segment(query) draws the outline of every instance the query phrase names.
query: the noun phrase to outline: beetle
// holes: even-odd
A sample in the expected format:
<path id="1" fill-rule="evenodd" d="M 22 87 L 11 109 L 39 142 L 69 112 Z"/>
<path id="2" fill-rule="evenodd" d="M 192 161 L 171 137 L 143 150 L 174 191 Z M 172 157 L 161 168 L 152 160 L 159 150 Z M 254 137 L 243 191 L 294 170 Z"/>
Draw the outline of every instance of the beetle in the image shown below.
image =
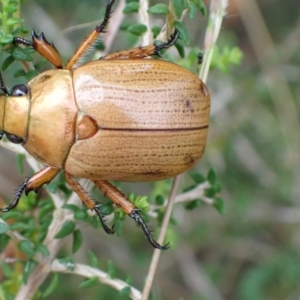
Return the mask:
<path id="1" fill-rule="evenodd" d="M 189 71 L 173 63 L 158 59 L 152 59 L 153 55 L 159 55 L 161 50 L 171 47 L 178 38 L 179 33 L 176 29 L 168 41 L 161 44 L 156 43 L 106 55 L 98 60 L 80 64 L 79 60 L 105 29 L 111 16 L 114 0 L 108 0 L 103 22 L 89 34 L 64 67 L 59 53 L 53 44 L 48 42 L 42 32 L 39 36 L 33 29 L 30 41 L 16 36 L 12 42 L 16 45 L 30 46 L 57 68 L 46 71 L 34 78 L 26 85 L 18 84 L 9 91 L 0 76 L 0 89 L 4 92 L 0 96 L 0 136 L 5 135 L 10 142 L 20 144 L 35 158 L 44 164 L 45 168 L 25 180 L 17 190 L 13 201 L 0 211 L 6 212 L 16 207 L 23 192 L 37 191 L 42 185 L 50 183 L 59 172 L 63 170 L 67 182 L 87 207 L 96 212 L 106 232 L 112 234 L 115 230 L 106 225 L 101 209 L 75 178 L 85 178 L 90 180 L 109 198 L 140 225 L 150 243 L 156 248 L 163 250 L 169 245 L 161 245 L 155 241 L 139 212 L 126 196 L 108 181 L 138 182 L 155 181 L 173 177 L 189 169 L 201 158 L 206 144 L 210 105 L 210 96 L 207 87 L 199 78 Z"/>

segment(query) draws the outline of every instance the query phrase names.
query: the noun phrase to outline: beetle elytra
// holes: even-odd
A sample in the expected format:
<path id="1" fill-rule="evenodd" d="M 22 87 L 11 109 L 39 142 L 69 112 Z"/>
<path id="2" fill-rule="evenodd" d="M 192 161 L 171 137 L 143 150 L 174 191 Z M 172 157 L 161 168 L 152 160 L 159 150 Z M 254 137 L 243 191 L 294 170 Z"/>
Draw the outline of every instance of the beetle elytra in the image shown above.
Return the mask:
<path id="1" fill-rule="evenodd" d="M 104 30 L 109 21 L 114 0 L 108 0 L 104 20 L 84 41 L 64 67 L 60 55 L 53 44 L 48 43 L 43 34 L 39 36 L 32 30 L 32 39 L 14 38 L 14 43 L 32 47 L 57 68 L 43 72 L 25 85 L 15 85 L 10 92 L 0 76 L 0 89 L 4 92 L 0 96 L 0 135 L 5 134 L 9 141 L 21 144 L 31 155 L 44 164 L 45 168 L 28 178 L 18 189 L 14 199 L 6 208 L 0 209 L 4 212 L 16 207 L 23 192 L 37 191 L 42 185 L 50 182 L 60 171 L 64 171 L 67 182 L 87 207 L 97 213 L 105 231 L 110 234 L 114 232 L 105 223 L 101 209 L 77 181 L 76 177 L 90 179 L 109 198 L 140 225 L 151 244 L 157 249 L 166 249 L 168 245 L 162 246 L 153 239 L 149 230 L 135 206 L 115 187 L 107 180 L 117 180 L 127 182 L 155 181 L 172 177 L 181 173 L 192 167 L 201 157 L 204 151 L 207 136 L 210 104 L 210 96 L 205 84 L 196 76 L 189 71 L 175 64 L 159 59 L 151 59 L 152 55 L 159 55 L 159 51 L 173 45 L 179 34 L 176 29 L 167 42 L 131 49 L 109 54 L 96 61 L 80 64 L 79 60 Z"/>

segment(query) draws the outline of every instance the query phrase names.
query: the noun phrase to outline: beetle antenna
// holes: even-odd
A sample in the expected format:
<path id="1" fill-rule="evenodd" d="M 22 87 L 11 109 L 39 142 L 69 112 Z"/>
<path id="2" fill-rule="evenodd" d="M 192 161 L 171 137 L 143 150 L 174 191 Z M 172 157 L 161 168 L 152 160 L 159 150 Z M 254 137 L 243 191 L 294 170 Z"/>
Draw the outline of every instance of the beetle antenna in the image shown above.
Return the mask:
<path id="1" fill-rule="evenodd" d="M 13 201 L 6 207 L 0 210 L 3 212 L 7 212 L 14 208 L 18 205 L 20 199 L 25 189 L 30 178 L 27 178 L 19 187 L 15 192 L 15 197 Z"/>
<path id="2" fill-rule="evenodd" d="M 107 226 L 106 221 L 104 217 L 103 212 L 101 210 L 100 205 L 95 205 L 94 209 L 98 216 L 102 225 L 102 226 L 106 233 L 110 234 L 114 234 L 115 230 L 114 227 L 114 225 L 111 229 Z"/>
<path id="3" fill-rule="evenodd" d="M 153 247 L 158 249 L 161 250 L 165 250 L 169 248 L 169 244 L 168 242 L 165 246 L 161 245 L 154 240 L 151 234 L 151 232 L 145 222 L 142 218 L 137 209 L 134 209 L 128 216 L 132 217 L 141 227 L 144 232 L 146 236 L 146 237 Z"/>
<path id="4" fill-rule="evenodd" d="M 1 71 L 0 72 L 0 90 L 2 90 L 4 94 L 8 94 L 8 90 L 5 84 L 4 83 Z"/>

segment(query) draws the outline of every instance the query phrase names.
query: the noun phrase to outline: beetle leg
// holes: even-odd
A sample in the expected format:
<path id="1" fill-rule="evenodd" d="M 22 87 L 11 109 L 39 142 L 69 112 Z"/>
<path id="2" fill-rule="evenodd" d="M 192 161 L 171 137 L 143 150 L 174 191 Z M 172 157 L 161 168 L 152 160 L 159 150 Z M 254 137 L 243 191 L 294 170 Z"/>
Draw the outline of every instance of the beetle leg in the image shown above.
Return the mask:
<path id="1" fill-rule="evenodd" d="M 148 58 L 153 55 L 161 56 L 160 53 L 161 50 L 166 49 L 172 46 L 176 41 L 179 35 L 179 32 L 176 28 L 174 32 L 171 36 L 170 39 L 166 42 L 161 44 L 157 44 L 155 43 L 151 45 L 138 47 L 128 50 L 121 51 L 106 55 L 100 59 L 141 59 Z"/>
<path id="2" fill-rule="evenodd" d="M 170 246 L 167 244 L 163 246 L 158 243 L 152 238 L 151 233 L 149 229 L 136 208 L 125 196 L 124 194 L 120 192 L 117 188 L 108 182 L 104 180 L 93 180 L 93 181 L 100 190 L 118 206 L 122 208 L 125 213 L 130 217 L 134 219 L 141 227 L 145 234 L 148 240 L 152 245 L 154 247 L 158 249 L 163 250 L 167 249 Z"/>
<path id="3" fill-rule="evenodd" d="M 92 47 L 94 43 L 100 35 L 100 34 L 105 32 L 104 30 L 108 23 L 112 12 L 112 7 L 115 1 L 116 0 L 109 0 L 107 5 L 106 8 L 104 19 L 100 25 L 101 26 L 96 26 L 94 30 L 85 38 L 83 42 L 75 52 L 68 62 L 66 66 L 66 69 L 70 70 L 77 66 L 78 61 L 79 61 L 86 52 Z"/>
<path id="4" fill-rule="evenodd" d="M 48 183 L 58 174 L 60 170 L 50 167 L 46 167 L 32 176 L 32 177 L 27 178 L 20 186 L 16 191 L 14 200 L 6 207 L 0 210 L 3 212 L 7 212 L 16 207 L 18 204 L 24 190 L 26 195 L 31 191 L 33 190 L 36 192 L 43 184 Z"/>
<path id="5" fill-rule="evenodd" d="M 42 32 L 40 35 L 37 35 L 35 31 L 33 29 L 31 34 L 32 38 L 32 41 L 19 37 L 15 37 L 13 40 L 13 44 L 17 45 L 21 44 L 27 46 L 31 46 L 41 55 L 57 68 L 59 69 L 63 68 L 62 64 L 62 60 L 60 55 L 58 51 L 55 47 L 53 43 L 49 43 Z"/>
<path id="6" fill-rule="evenodd" d="M 97 214 L 99 218 L 103 228 L 107 234 L 113 234 L 115 230 L 114 231 L 114 226 L 111 230 L 106 224 L 105 221 L 104 216 L 99 205 L 98 206 L 92 198 L 87 192 L 74 178 L 74 177 L 69 174 L 70 173 L 65 172 L 65 176 L 67 181 L 71 187 L 81 200 L 89 209 L 94 210 Z"/>

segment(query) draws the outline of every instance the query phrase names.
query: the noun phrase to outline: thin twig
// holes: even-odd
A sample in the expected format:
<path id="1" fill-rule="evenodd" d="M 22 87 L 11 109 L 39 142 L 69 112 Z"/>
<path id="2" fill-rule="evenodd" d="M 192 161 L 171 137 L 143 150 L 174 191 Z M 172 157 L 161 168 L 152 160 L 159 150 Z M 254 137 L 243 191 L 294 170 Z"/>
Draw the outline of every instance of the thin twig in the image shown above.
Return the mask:
<path id="1" fill-rule="evenodd" d="M 180 179 L 180 175 L 179 175 L 174 178 L 172 187 L 168 203 L 162 224 L 162 226 L 158 239 L 158 243 L 162 244 L 163 243 L 171 215 L 177 190 L 179 183 Z M 152 258 L 145 285 L 143 291 L 142 296 L 142 300 L 146 300 L 148 299 L 151 288 L 154 278 L 157 267 L 158 262 L 161 254 L 161 250 L 155 249 Z"/>
<path id="2" fill-rule="evenodd" d="M 83 264 L 79 264 L 79 263 L 74 264 L 74 269 L 71 270 L 69 269 L 63 265 L 62 265 L 57 259 L 52 262 L 50 267 L 50 271 L 54 272 L 58 272 L 70 274 L 76 274 L 84 277 L 87 278 L 97 277 L 99 281 L 100 282 L 106 285 L 110 286 L 119 291 L 123 289 L 123 288 L 130 287 L 130 292 L 129 297 L 134 300 L 138 300 L 141 299 L 141 293 L 135 288 L 131 286 L 127 283 L 119 279 L 114 279 L 110 278 L 108 274 L 96 268 L 91 267 Z"/>
<path id="3" fill-rule="evenodd" d="M 147 12 L 147 11 L 149 7 L 149 1 L 147 0 L 140 0 L 140 4 L 139 13 L 141 23 L 142 23 L 147 26 L 147 30 L 143 36 L 142 45 L 149 45 L 152 43 L 153 39 L 153 35 L 151 29 L 149 17 L 149 15 Z"/>

